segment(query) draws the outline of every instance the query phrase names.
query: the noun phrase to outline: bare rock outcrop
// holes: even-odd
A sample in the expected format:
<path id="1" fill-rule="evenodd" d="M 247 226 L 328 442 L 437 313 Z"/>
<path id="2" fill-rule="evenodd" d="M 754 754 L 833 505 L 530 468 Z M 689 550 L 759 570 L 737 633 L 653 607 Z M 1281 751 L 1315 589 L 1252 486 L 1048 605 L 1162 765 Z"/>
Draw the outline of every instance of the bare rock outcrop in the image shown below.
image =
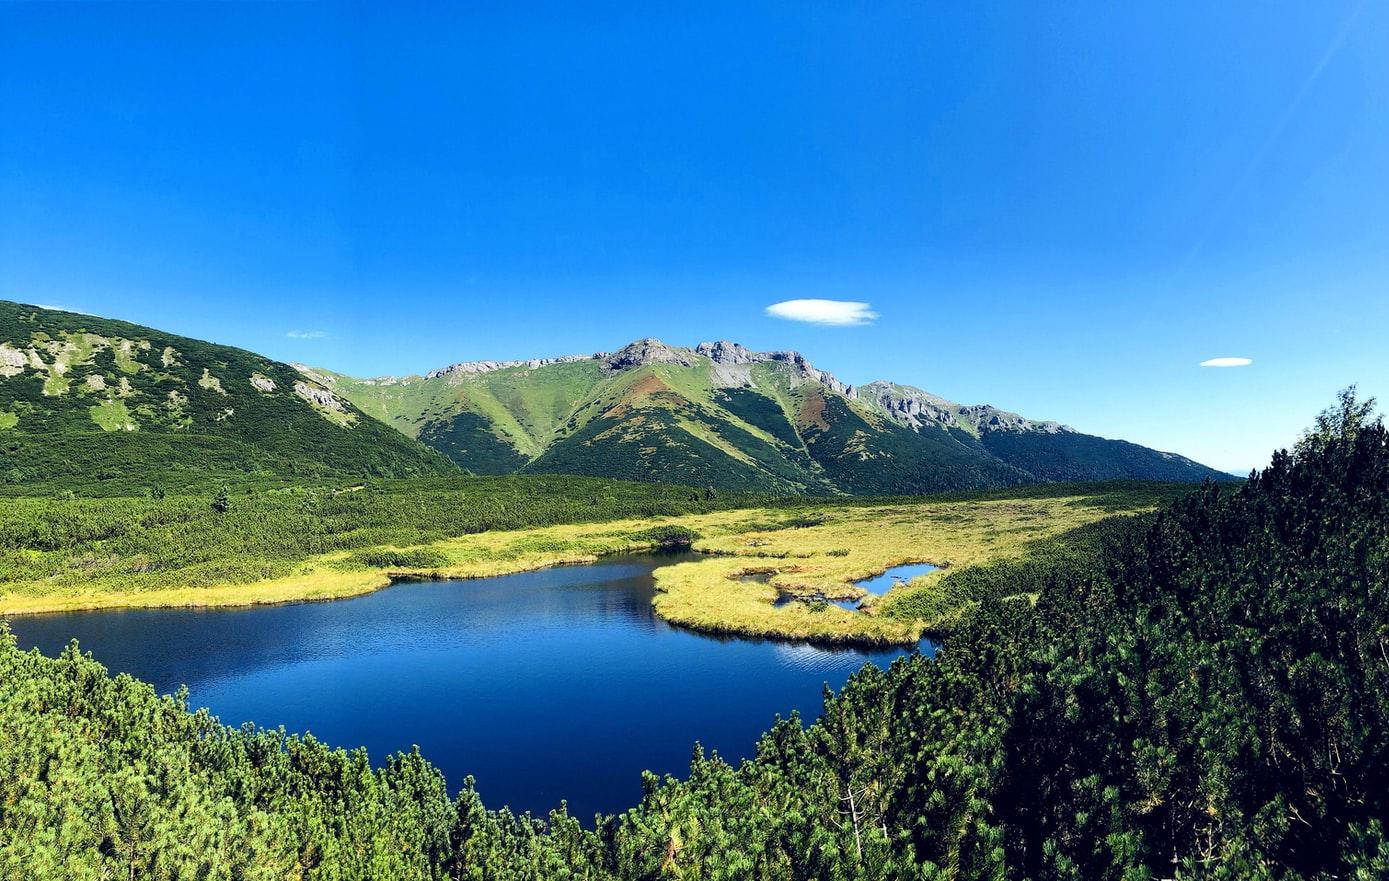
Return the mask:
<path id="1" fill-rule="evenodd" d="M 521 360 L 487 360 L 457 363 L 446 367 L 430 371 L 425 376 L 426 380 L 454 374 L 481 374 L 509 368 L 522 367 L 533 369 L 553 364 L 570 363 L 604 358 L 608 353 L 596 353 L 589 355 L 579 354 Z M 378 380 L 382 384 L 389 384 L 395 380 L 389 377 Z"/>
<path id="2" fill-rule="evenodd" d="M 24 371 L 29 362 L 29 356 L 24 352 L 12 347 L 9 343 L 0 343 L 0 377 L 10 377 L 18 375 Z"/>
<path id="3" fill-rule="evenodd" d="M 646 338 L 632 342 L 605 358 L 605 364 L 609 369 L 618 370 L 655 364 L 673 364 L 686 367 L 694 366 L 693 354 L 690 349 L 672 347 L 655 338 Z"/>
<path id="4" fill-rule="evenodd" d="M 343 402 L 328 390 L 321 387 L 315 386 L 303 381 L 295 381 L 294 388 L 296 395 L 313 405 L 325 409 L 341 413 L 346 411 L 346 407 Z"/>
<path id="5" fill-rule="evenodd" d="M 722 383 L 726 385 L 745 385 L 746 370 L 741 371 L 717 368 L 733 368 L 748 367 L 752 364 L 774 362 L 785 365 L 796 380 L 816 382 L 853 400 L 858 396 L 853 387 L 840 381 L 830 373 L 816 369 L 801 353 L 795 351 L 755 352 L 736 342 L 721 340 L 701 343 L 694 349 L 696 353 L 709 359 L 715 366 L 715 378 L 734 380 Z"/>

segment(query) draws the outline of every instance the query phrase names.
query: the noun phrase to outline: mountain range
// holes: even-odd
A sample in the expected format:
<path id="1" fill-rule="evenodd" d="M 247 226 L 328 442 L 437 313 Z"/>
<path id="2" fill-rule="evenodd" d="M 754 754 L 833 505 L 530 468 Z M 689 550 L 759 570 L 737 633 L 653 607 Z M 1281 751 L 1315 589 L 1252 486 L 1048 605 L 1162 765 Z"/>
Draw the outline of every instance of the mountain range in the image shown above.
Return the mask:
<path id="1" fill-rule="evenodd" d="M 815 367 L 797 351 L 757 352 L 730 341 L 705 342 L 689 348 L 642 338 L 615 351 L 515 361 L 460 362 L 419 376 L 362 379 L 297 364 L 302 375 L 411 437 L 443 452 L 462 467 L 479 474 L 522 472 L 571 473 L 781 493 L 903 494 L 992 487 L 1038 482 L 1125 479 L 1174 481 L 1229 480 L 1230 476 L 1176 454 L 1086 434 L 1056 422 L 1035 420 L 988 405 L 962 405 L 913 387 L 882 380 L 854 387 Z"/>
<path id="2" fill-rule="evenodd" d="M 564 473 L 678 483 L 719 490 L 820 494 L 906 494 L 1056 481 L 1135 479 L 1190 482 L 1233 478 L 1178 455 L 1082 433 L 1055 422 L 1034 420 L 987 405 L 961 405 L 913 387 L 882 381 L 854 387 L 815 367 L 797 351 L 757 352 L 727 340 L 683 347 L 643 338 L 612 352 L 515 361 L 464 361 L 421 376 L 358 378 L 115 320 L 0 301 L 0 486 L 89 481 L 114 487 L 199 484 L 216 477 L 252 475 L 288 480 L 322 477 L 399 477 L 450 474 Z"/>

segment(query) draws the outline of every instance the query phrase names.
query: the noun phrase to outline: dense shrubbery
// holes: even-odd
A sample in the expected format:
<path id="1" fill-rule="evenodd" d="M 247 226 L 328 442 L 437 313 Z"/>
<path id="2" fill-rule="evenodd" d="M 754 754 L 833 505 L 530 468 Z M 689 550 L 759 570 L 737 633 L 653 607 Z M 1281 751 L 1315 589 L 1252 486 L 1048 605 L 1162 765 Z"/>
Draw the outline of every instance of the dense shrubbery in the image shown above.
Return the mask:
<path id="1" fill-rule="evenodd" d="M 635 543 L 650 544 L 661 550 L 689 549 L 695 540 L 699 539 L 699 534 L 694 530 L 678 525 L 671 524 L 651 528 L 634 533 L 631 538 Z"/>
<path id="2" fill-rule="evenodd" d="M 477 532 L 555 524 L 697 513 L 749 504 L 748 497 L 727 495 L 712 499 L 694 488 L 564 476 L 438 478 L 379 482 L 345 491 L 324 487 L 233 493 L 223 514 L 214 509 L 215 492 L 193 497 L 72 499 L 30 498 L 0 500 L 0 591 L 20 582 L 60 591 L 66 584 L 131 589 L 216 584 L 229 563 L 238 574 L 253 570 L 259 578 L 287 572 L 292 564 L 317 554 L 392 546 L 405 547 Z"/>
<path id="3" fill-rule="evenodd" d="M 177 487 L 222 478 L 258 480 L 334 477 L 404 477 L 457 472 L 445 456 L 342 404 L 341 419 L 354 421 L 349 429 L 319 414 L 293 390 L 306 379 L 291 366 L 239 349 L 181 337 L 130 323 L 0 301 L 0 342 L 47 365 L 42 371 L 30 360 L 19 374 L 0 378 L 0 410 L 14 426 L 0 431 L 0 487 L 83 489 L 110 484 L 120 492 L 150 480 Z M 268 393 L 252 385 L 253 376 L 274 385 Z M 121 415 L 108 421 L 97 416 L 108 409 Z M 61 356 L 71 360 L 60 370 L 53 364 Z"/>
<path id="4" fill-rule="evenodd" d="M 925 621 L 931 634 L 945 634 L 986 601 L 1032 600 L 1044 590 L 1064 590 L 1078 571 L 1085 571 L 1101 564 L 1103 541 L 1120 527 L 1120 518 L 1110 518 L 1070 530 L 1056 537 L 1037 542 L 1022 559 L 1009 559 L 947 571 L 934 585 L 927 588 L 899 593 L 880 606 L 879 612 L 892 617 Z"/>
<path id="5" fill-rule="evenodd" d="M 209 585 L 284 575 L 297 563 L 319 554 L 387 547 L 409 547 L 478 532 L 570 523 L 689 514 L 753 506 L 806 510 L 807 523 L 822 515 L 814 509 L 827 502 L 787 497 L 771 498 L 728 493 L 716 494 L 688 487 L 579 477 L 537 476 L 428 478 L 375 481 L 344 488 L 329 485 L 265 488 L 233 488 L 224 514 L 212 508 L 220 489 L 215 484 L 194 497 L 152 491 L 139 497 L 78 498 L 26 497 L 0 500 L 0 592 L 59 592 L 78 587 L 95 590 L 130 590 Z M 1179 490 L 1163 484 L 1095 485 L 1106 493 L 1131 487 L 1135 498 L 1150 500 Z M 1020 490 L 1035 495 L 1086 495 L 1092 486 L 1053 486 Z M 836 499 L 834 505 L 872 506 L 889 500 Z"/>
<path id="6" fill-rule="evenodd" d="M 815 474 L 809 458 L 801 450 L 778 447 L 713 412 L 690 405 L 681 405 L 673 409 L 658 407 L 643 408 L 639 431 L 631 429 L 621 417 L 606 415 L 593 419 L 561 443 L 554 444 L 524 469 L 532 473 L 565 473 L 609 476 L 623 479 L 657 481 L 676 480 L 725 492 L 758 492 L 784 494 L 830 494 L 833 490 Z M 696 426 L 725 445 L 739 451 L 743 458 L 730 457 L 717 445 L 688 432 L 681 421 Z"/>
<path id="7" fill-rule="evenodd" d="M 274 732 L 224 729 L 124 676 L 113 679 L 72 651 L 55 661 L 0 645 L 0 859 L 8 877 L 592 879 L 1151 879 L 1155 878 L 1368 879 L 1389 875 L 1389 571 L 1389 435 L 1349 399 L 1300 445 L 1242 488 L 1208 486 L 1150 517 L 1113 520 L 1074 557 L 979 576 L 1008 586 L 979 592 L 978 611 L 964 619 L 933 662 L 918 656 L 856 674 L 808 731 L 795 719 L 778 722 L 761 740 L 756 759 L 737 768 L 696 751 L 687 780 L 648 780 L 641 804 L 588 830 L 563 813 L 540 820 L 486 811 L 469 785 L 452 801 L 437 773 L 418 755 L 397 756 L 373 771 L 366 758 Z M 995 596 L 1037 594 L 1036 606 Z"/>
<path id="8" fill-rule="evenodd" d="M 855 494 L 883 494 L 955 491 L 994 487 L 1008 487 L 1037 481 L 1032 475 L 989 455 L 972 436 L 958 430 L 952 432 L 932 424 L 919 432 L 889 421 L 873 427 L 840 397 L 827 395 L 824 399 L 824 428 L 813 425 L 803 431 L 808 451 L 840 489 Z M 864 437 L 871 437 L 874 455 L 863 456 Z"/>

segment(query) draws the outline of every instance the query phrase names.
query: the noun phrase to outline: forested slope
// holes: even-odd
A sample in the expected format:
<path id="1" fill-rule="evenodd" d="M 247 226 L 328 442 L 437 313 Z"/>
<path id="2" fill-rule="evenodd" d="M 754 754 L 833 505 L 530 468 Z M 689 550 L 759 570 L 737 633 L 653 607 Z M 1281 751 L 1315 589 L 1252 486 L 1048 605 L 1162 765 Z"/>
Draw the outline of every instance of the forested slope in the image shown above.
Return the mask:
<path id="1" fill-rule="evenodd" d="M 143 492 L 157 485 L 164 488 L 203 487 L 216 480 L 301 480 L 328 477 L 400 477 L 459 473 L 442 454 L 389 428 L 289 365 L 244 350 L 183 337 L 116 320 L 0 301 L 0 489 L 33 493 L 75 488 L 86 494 Z"/>
<path id="2" fill-rule="evenodd" d="M 561 813 L 545 821 L 486 811 L 468 784 L 454 801 L 436 771 L 417 755 L 397 756 L 375 771 L 364 756 L 274 732 L 226 729 L 71 651 L 55 661 L 0 645 L 0 859 L 7 878 L 121 878 L 874 879 L 1383 878 L 1389 870 L 1389 532 L 1389 434 L 1349 397 L 1293 451 L 1241 487 L 1208 485 L 1153 516 L 1109 521 L 1069 550 L 951 578 L 979 603 L 932 661 L 917 656 L 857 674 L 807 731 L 794 719 L 773 725 L 752 760 L 736 768 L 696 751 L 687 780 L 649 781 L 641 804 L 588 830 Z"/>

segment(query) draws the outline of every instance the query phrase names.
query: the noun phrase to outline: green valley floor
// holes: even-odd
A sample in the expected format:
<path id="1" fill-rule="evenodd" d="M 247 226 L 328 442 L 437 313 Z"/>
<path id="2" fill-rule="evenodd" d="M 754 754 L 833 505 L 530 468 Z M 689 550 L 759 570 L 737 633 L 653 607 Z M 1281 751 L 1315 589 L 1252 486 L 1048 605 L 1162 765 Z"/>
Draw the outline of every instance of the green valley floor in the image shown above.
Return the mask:
<path id="1" fill-rule="evenodd" d="M 594 560 L 603 555 L 650 549 L 673 541 L 706 553 L 707 558 L 659 569 L 656 612 L 668 621 L 703 631 L 864 644 L 907 644 L 947 629 L 972 598 L 948 591 L 951 580 L 974 565 L 1024 558 L 1107 516 L 1145 511 L 1183 489 L 1169 485 L 1107 484 L 1044 487 L 930 499 L 816 501 L 712 499 L 697 491 L 588 478 L 512 478 L 382 482 L 371 486 L 270 491 L 227 496 L 222 511 L 213 497 L 3 500 L 9 515 L 0 527 L 0 615 L 97 608 L 240 605 L 328 599 L 366 593 L 399 578 L 473 578 Z M 909 562 L 931 562 L 942 569 L 866 601 L 862 612 L 819 603 L 773 604 L 779 595 L 861 598 L 852 582 Z"/>

